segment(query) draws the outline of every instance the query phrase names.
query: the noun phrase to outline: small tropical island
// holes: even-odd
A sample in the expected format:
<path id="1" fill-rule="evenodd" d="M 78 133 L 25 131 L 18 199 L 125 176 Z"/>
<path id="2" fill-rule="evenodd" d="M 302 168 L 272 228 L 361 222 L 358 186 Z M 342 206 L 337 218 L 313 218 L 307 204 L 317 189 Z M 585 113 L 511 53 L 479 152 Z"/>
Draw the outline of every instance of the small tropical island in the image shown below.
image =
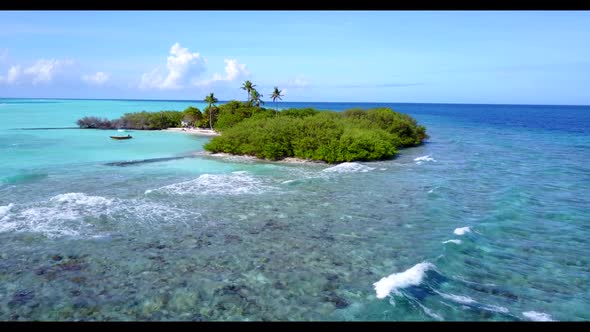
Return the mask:
<path id="1" fill-rule="evenodd" d="M 428 136 L 425 128 L 409 115 L 396 112 L 389 108 L 351 109 L 341 112 L 308 108 L 292 108 L 279 110 L 277 100 L 281 100 L 282 94 L 278 87 L 274 88 L 271 98 L 275 104 L 275 108 L 265 108 L 262 96 L 250 81 L 246 81 L 241 88 L 247 92 L 249 99 L 245 102 L 233 100 L 218 106 L 218 99 L 211 92 L 204 100 L 208 105 L 202 112 L 198 108 L 189 107 L 183 111 L 138 112 L 124 114 L 121 118 L 112 120 L 93 117 L 85 117 L 77 121 L 78 127 L 86 129 L 114 129 L 159 130 L 183 127 L 208 129 L 212 132 L 220 134 L 204 145 L 205 150 L 211 153 L 225 153 L 234 155 L 251 156 L 262 159 L 275 161 L 290 158 L 333 163 L 390 159 L 398 153 L 398 149 L 420 145 Z"/>

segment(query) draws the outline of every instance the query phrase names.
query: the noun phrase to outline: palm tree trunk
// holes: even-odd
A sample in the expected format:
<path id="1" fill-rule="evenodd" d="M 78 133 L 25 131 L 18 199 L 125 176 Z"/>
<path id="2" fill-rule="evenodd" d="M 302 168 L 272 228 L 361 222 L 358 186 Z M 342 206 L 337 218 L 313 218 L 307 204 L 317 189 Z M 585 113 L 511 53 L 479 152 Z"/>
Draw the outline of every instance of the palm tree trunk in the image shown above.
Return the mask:
<path id="1" fill-rule="evenodd" d="M 211 131 L 212 129 L 212 111 L 211 104 L 209 104 L 208 109 L 209 109 L 210 121 L 209 120 L 210 126 Z"/>

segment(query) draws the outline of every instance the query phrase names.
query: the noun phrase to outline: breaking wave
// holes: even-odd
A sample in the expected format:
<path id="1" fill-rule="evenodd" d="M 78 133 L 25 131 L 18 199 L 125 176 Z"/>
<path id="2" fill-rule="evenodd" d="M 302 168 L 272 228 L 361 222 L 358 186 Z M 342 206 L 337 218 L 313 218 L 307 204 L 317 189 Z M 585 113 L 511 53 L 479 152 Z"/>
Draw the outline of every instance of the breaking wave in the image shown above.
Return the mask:
<path id="1" fill-rule="evenodd" d="M 400 290 L 401 289 L 411 286 L 416 286 L 421 283 L 427 271 L 434 268 L 435 266 L 428 262 L 422 262 L 400 273 L 395 273 L 381 279 L 373 284 L 377 298 L 383 299 L 392 292 L 397 295 L 401 295 Z"/>
<path id="2" fill-rule="evenodd" d="M 259 194 L 276 188 L 265 184 L 259 179 L 249 175 L 242 171 L 238 171 L 231 174 L 204 174 L 195 179 L 165 186 L 152 190 L 146 190 L 145 195 L 156 192 L 174 195 L 231 195 L 254 194 Z"/>
<path id="3" fill-rule="evenodd" d="M 12 204 L 0 207 L 0 232 L 28 232 L 41 233 L 50 238 L 65 236 L 76 236 L 91 237 L 115 231 L 118 225 L 131 223 L 133 227 L 144 225 L 155 226 L 172 223 L 181 222 L 186 224 L 186 220 L 197 220 L 200 214 L 189 210 L 184 210 L 152 202 L 132 199 L 128 200 L 87 195 L 83 193 L 67 193 L 54 196 L 47 200 L 21 206 Z"/>
<path id="4" fill-rule="evenodd" d="M 471 230 L 470 227 L 462 227 L 460 228 L 456 228 L 453 233 L 460 236 L 472 231 Z"/>
<path id="5" fill-rule="evenodd" d="M 554 321 L 550 315 L 545 313 L 533 311 L 528 311 L 522 313 L 524 317 L 528 318 L 532 321 Z"/>
<path id="6" fill-rule="evenodd" d="M 376 168 L 366 166 L 355 162 L 346 162 L 330 167 L 323 170 L 323 172 L 344 173 L 368 172 L 375 169 Z"/>
<path id="7" fill-rule="evenodd" d="M 6 206 L 0 206 L 0 219 L 1 219 L 8 214 L 11 209 L 11 208 L 15 205 L 11 203 Z"/>
<path id="8" fill-rule="evenodd" d="M 418 157 L 413 160 L 417 162 L 415 163 L 419 165 L 422 164 L 424 162 L 435 162 L 437 161 L 433 158 L 429 156 L 431 155 L 425 155 L 427 156 Z"/>

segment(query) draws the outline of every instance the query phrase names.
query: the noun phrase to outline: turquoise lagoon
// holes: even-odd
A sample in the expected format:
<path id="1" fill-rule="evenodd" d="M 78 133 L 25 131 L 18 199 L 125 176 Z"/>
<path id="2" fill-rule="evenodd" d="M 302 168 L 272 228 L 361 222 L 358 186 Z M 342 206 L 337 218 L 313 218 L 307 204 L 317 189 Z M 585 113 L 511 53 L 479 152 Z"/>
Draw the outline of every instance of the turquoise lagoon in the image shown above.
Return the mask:
<path id="1" fill-rule="evenodd" d="M 179 101 L 0 99 L 0 320 L 359 320 L 363 321 L 496 320 L 590 320 L 590 107 L 572 106 L 332 103 L 280 103 L 281 107 L 309 106 L 340 111 L 352 107 L 388 106 L 411 115 L 426 126 L 431 138 L 423 146 L 402 150 L 396 158 L 386 161 L 334 165 L 261 162 L 239 157 L 215 158 L 197 155 L 208 138 L 160 131 L 134 131 L 130 141 L 114 141 L 107 137 L 117 131 L 49 129 L 75 127 L 75 121 L 86 114 L 115 118 L 127 112 L 204 107 L 202 102 Z M 186 156 L 173 160 L 113 166 L 109 163 Z"/>

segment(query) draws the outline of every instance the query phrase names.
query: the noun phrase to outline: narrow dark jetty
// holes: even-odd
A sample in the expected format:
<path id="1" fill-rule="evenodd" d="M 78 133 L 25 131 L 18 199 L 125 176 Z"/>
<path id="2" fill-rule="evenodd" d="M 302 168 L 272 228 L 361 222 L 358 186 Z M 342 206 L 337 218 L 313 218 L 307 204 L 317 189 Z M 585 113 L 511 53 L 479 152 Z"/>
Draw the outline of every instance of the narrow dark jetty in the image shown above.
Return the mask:
<path id="1" fill-rule="evenodd" d="M 78 127 L 49 127 L 45 128 L 14 128 L 10 130 L 56 130 L 75 129 L 81 129 Z"/>
<path id="2" fill-rule="evenodd" d="M 129 166 L 148 163 L 161 162 L 173 160 L 176 160 L 188 158 L 195 158 L 198 156 L 192 155 L 185 155 L 187 156 L 166 157 L 137 160 L 123 161 L 112 162 L 106 163 L 103 165 L 110 166 Z"/>

